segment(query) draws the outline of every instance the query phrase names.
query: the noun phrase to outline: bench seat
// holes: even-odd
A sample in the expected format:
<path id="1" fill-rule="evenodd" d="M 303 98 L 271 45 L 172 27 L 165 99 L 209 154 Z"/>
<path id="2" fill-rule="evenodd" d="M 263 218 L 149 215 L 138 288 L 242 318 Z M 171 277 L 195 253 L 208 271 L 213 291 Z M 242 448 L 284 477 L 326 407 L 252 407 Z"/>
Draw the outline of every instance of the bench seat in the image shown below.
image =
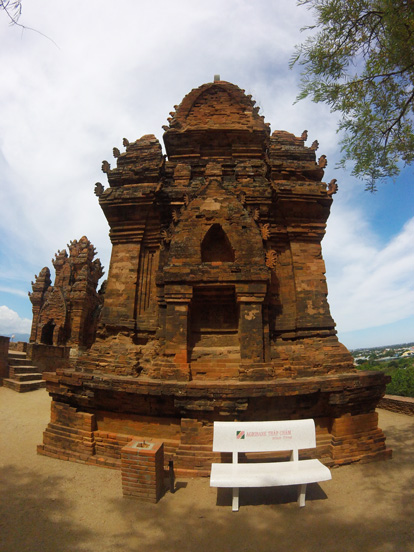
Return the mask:
<path id="1" fill-rule="evenodd" d="M 300 485 L 317 482 L 331 480 L 331 471 L 317 459 L 308 459 L 297 462 L 280 462 L 224 464 L 212 464 L 210 483 L 211 487 L 267 487 L 300 484 Z"/>

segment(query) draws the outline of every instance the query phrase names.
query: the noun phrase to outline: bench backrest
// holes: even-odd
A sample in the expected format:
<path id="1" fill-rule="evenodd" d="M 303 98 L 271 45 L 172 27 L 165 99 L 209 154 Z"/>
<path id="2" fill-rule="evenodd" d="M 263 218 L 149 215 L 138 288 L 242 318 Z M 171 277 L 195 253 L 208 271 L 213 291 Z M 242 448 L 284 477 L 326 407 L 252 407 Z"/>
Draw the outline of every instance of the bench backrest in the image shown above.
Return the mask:
<path id="1" fill-rule="evenodd" d="M 314 419 L 306 419 L 303 420 L 269 421 L 255 422 L 214 422 L 213 451 L 218 452 L 256 452 L 289 451 L 301 449 L 312 448 L 316 447 L 315 426 Z"/>

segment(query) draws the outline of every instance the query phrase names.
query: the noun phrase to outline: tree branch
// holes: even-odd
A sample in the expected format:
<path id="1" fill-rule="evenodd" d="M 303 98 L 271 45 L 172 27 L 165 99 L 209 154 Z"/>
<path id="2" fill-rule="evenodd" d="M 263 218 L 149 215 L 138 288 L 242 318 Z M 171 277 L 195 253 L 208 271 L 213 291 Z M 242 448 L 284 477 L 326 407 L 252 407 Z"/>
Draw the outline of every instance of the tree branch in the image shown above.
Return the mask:
<path id="1" fill-rule="evenodd" d="M 25 30 L 32 31 L 42 36 L 50 41 L 59 49 L 59 47 L 54 40 L 40 31 L 36 29 L 21 24 L 18 20 L 21 14 L 21 4 L 20 0 L 10 3 L 10 1 L 0 0 L 0 9 L 2 9 L 10 19 L 10 24 L 19 27 L 24 31 Z M 14 16 L 10 11 L 9 7 L 13 8 L 14 12 Z"/>

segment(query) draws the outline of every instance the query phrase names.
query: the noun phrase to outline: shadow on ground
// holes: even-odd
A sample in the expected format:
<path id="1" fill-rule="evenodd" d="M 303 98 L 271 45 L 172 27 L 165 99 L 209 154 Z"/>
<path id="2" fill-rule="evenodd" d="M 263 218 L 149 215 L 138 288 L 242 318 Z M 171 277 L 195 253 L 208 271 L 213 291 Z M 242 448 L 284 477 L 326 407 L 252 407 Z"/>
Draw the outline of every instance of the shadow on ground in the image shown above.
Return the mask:
<path id="1" fill-rule="evenodd" d="M 59 488 L 63 478 L 54 476 L 44 477 L 34 472 L 28 471 L 20 471 L 13 466 L 2 466 L 0 489 L 0 551 L 5 552 L 41 552 L 60 552 L 81 550 L 80 544 L 89 538 L 90 531 L 72 522 L 71 515 L 72 504 L 65 498 L 63 491 Z"/>
<path id="2" fill-rule="evenodd" d="M 231 512 L 231 489 L 211 490 L 207 481 L 190 481 L 187 489 L 172 495 L 168 492 L 157 505 L 148 505 L 124 499 L 113 500 L 112 505 L 134 532 L 116 534 L 113 544 L 122 547 L 123 552 L 164 550 L 182 552 L 224 551 L 253 552 L 285 551 L 312 552 L 414 552 L 414 534 L 413 525 L 414 505 L 412 455 L 414 440 L 412 427 L 387 427 L 390 446 L 395 448 L 393 460 L 366 464 L 355 464 L 332 470 L 333 480 L 319 485 L 309 485 L 306 508 L 297 507 L 295 487 L 241 490 L 239 513 Z M 184 501 L 178 498 L 181 493 L 193 491 L 194 495 Z"/>

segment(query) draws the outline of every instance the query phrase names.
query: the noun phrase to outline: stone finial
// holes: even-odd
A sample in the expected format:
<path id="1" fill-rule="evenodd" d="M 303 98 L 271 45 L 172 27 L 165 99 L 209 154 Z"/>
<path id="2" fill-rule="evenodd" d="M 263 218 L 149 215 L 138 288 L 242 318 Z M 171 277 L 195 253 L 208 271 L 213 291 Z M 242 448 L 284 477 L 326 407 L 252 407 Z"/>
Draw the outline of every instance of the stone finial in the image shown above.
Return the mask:
<path id="1" fill-rule="evenodd" d="M 319 158 L 318 162 L 318 166 L 323 169 L 324 168 L 327 166 L 327 159 L 326 155 L 323 155 Z"/>
<path id="2" fill-rule="evenodd" d="M 94 192 L 97 197 L 99 197 L 103 194 L 104 190 L 104 186 L 99 182 L 98 181 L 95 185 Z"/>
<path id="3" fill-rule="evenodd" d="M 123 145 L 126 149 L 130 144 L 130 143 L 128 139 L 127 138 L 123 138 Z"/>
<path id="4" fill-rule="evenodd" d="M 304 130 L 301 135 L 301 139 L 304 141 L 306 141 L 308 138 L 308 130 Z"/>
<path id="5" fill-rule="evenodd" d="M 319 142 L 316 140 L 315 140 L 310 147 L 310 149 L 315 151 L 317 150 L 319 146 Z"/>
<path id="6" fill-rule="evenodd" d="M 40 271 L 39 276 L 35 274 L 35 282 L 31 282 L 33 292 L 44 292 L 51 284 L 51 278 L 50 271 L 48 267 L 45 267 Z"/>
<path id="7" fill-rule="evenodd" d="M 333 194 L 337 193 L 338 189 L 337 181 L 336 179 L 332 179 L 329 183 L 327 187 L 328 192 L 328 196 L 332 196 Z"/>
<path id="8" fill-rule="evenodd" d="M 114 147 L 113 150 L 113 154 L 114 158 L 118 159 L 117 158 L 122 154 L 120 154 L 120 150 L 118 148 Z"/>
<path id="9" fill-rule="evenodd" d="M 106 173 L 107 175 L 110 171 L 110 163 L 109 165 L 108 161 L 104 160 L 102 163 L 102 167 L 101 168 L 102 172 Z"/>

